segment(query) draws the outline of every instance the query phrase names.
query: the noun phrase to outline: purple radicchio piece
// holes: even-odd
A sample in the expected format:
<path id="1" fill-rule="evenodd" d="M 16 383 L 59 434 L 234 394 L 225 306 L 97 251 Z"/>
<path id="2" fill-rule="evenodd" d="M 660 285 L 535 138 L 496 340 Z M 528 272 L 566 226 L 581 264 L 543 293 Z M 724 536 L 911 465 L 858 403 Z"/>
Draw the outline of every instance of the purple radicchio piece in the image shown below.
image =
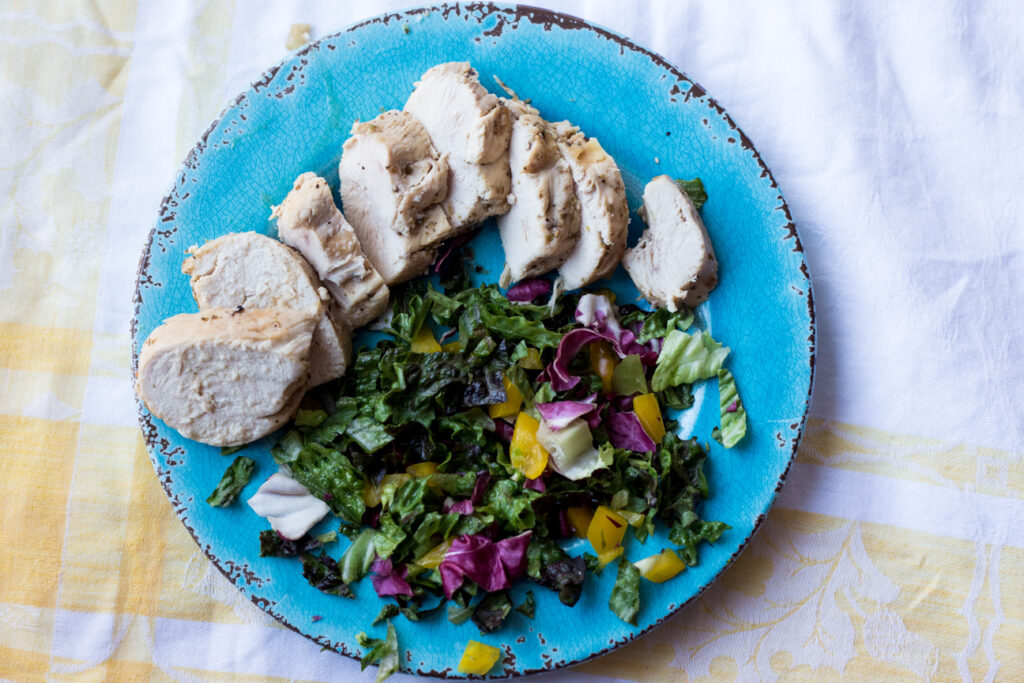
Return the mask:
<path id="1" fill-rule="evenodd" d="M 605 420 L 605 424 L 610 442 L 614 447 L 639 452 L 651 452 L 655 450 L 656 445 L 644 429 L 639 419 L 635 413 L 631 412 L 614 412 L 609 414 Z"/>
<path id="2" fill-rule="evenodd" d="M 552 285 L 548 280 L 540 278 L 530 278 L 522 281 L 507 290 L 506 296 L 510 301 L 520 303 L 530 303 L 547 296 L 551 293 Z"/>
<path id="3" fill-rule="evenodd" d="M 534 479 L 526 479 L 523 484 L 524 489 L 536 491 L 542 493 L 546 492 L 546 484 L 542 475 Z"/>
<path id="4" fill-rule="evenodd" d="M 574 388 L 581 379 L 569 372 L 569 365 L 583 346 L 596 341 L 608 341 L 619 358 L 624 358 L 629 355 L 638 355 L 644 364 L 650 366 L 657 363 L 658 351 L 651 346 L 640 345 L 636 340 L 638 335 L 632 330 L 622 328 L 617 319 L 614 306 L 605 295 L 586 294 L 581 297 L 575 312 L 576 321 L 584 327 L 572 330 L 564 335 L 557 349 L 555 359 L 545 370 L 545 376 L 555 391 L 564 391 Z"/>
<path id="5" fill-rule="evenodd" d="M 485 592 L 509 589 L 512 581 L 525 573 L 526 563 L 526 549 L 533 531 L 527 531 L 519 535 L 496 542 L 481 534 L 465 535 L 455 538 L 439 566 L 443 589 L 447 598 L 451 599 L 466 577 L 478 584 Z"/>
<path id="6" fill-rule="evenodd" d="M 566 400 L 553 402 L 536 404 L 536 408 L 550 429 L 556 431 L 562 429 L 575 419 L 582 417 L 597 409 L 596 404 L 591 402 L 573 401 Z"/>
<path id="7" fill-rule="evenodd" d="M 399 595 L 412 596 L 413 592 L 411 587 L 405 578 L 407 568 L 403 567 L 400 572 L 395 572 L 390 559 L 377 559 L 371 566 L 371 571 L 375 573 L 370 577 L 372 585 L 379 597 L 395 596 Z"/>

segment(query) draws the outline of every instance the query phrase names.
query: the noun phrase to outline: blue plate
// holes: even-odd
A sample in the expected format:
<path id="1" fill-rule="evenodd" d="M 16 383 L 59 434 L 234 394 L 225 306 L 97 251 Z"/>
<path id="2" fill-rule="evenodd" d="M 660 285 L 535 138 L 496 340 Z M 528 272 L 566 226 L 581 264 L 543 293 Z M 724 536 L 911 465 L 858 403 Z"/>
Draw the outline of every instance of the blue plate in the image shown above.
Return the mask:
<path id="1" fill-rule="evenodd" d="M 230 232 L 256 230 L 275 235 L 269 208 L 283 199 L 297 174 L 312 169 L 336 184 L 341 145 L 355 119 L 368 120 L 386 109 L 401 108 L 419 75 L 437 63 L 468 59 L 479 72 L 486 87 L 500 93 L 491 75 L 497 75 L 550 120 L 569 119 L 598 139 L 620 164 L 632 211 L 639 206 L 643 185 L 655 175 L 702 179 L 710 196 L 702 211 L 720 263 L 720 284 L 698 311 L 698 322 L 733 350 L 727 362 L 737 378 L 751 422 L 741 446 L 727 451 L 711 441 L 708 473 L 713 495 L 701 509 L 704 518 L 726 521 L 732 528 L 713 546 L 702 547 L 698 566 L 663 584 L 643 583 L 638 627 L 622 623 L 606 607 L 616 571 L 591 578 L 577 607 L 563 607 L 552 592 L 538 588 L 535 621 L 514 613 L 500 632 L 481 637 L 472 622 L 452 626 L 441 612 L 416 623 L 395 619 L 405 671 L 456 678 L 459 655 L 469 638 L 500 646 L 506 654 L 491 674 L 511 676 L 570 665 L 615 649 L 669 618 L 710 584 L 745 546 L 775 498 L 799 444 L 810 396 L 814 357 L 814 315 L 809 278 L 798 235 L 775 181 L 749 140 L 705 91 L 660 57 L 607 30 L 569 16 L 531 8 L 473 4 L 415 10 L 372 19 L 311 44 L 268 71 L 214 122 L 191 152 L 163 204 L 140 265 L 133 324 L 133 367 L 140 344 L 165 317 L 196 310 L 186 277 L 179 272 L 185 248 Z M 259 558 L 257 534 L 268 525 L 243 503 L 221 510 L 204 503 L 229 461 L 215 449 L 183 439 L 140 405 L 140 419 L 154 467 L 178 515 L 211 560 L 255 603 L 288 626 L 345 655 L 359 656 L 354 634 L 362 630 L 378 636 L 384 629 L 369 625 L 384 603 L 367 585 L 357 585 L 357 601 L 320 594 L 303 579 L 296 559 Z M 684 415 L 683 426 L 704 441 L 719 420 L 717 394 L 713 381 L 697 390 L 697 404 Z M 496 232 L 486 225 L 473 247 L 483 271 L 477 277 L 495 282 L 503 260 Z M 275 469 L 266 438 L 245 451 L 258 462 L 258 472 L 241 496 L 247 499 Z M 661 550 L 665 529 L 642 546 L 632 540 L 625 552 L 635 560 Z M 610 283 L 623 302 L 636 299 L 636 291 L 620 269 Z M 635 241 L 643 226 L 634 214 L 630 241 Z M 338 557 L 348 544 L 343 539 L 329 550 Z M 518 602 L 529 585 L 512 591 Z"/>

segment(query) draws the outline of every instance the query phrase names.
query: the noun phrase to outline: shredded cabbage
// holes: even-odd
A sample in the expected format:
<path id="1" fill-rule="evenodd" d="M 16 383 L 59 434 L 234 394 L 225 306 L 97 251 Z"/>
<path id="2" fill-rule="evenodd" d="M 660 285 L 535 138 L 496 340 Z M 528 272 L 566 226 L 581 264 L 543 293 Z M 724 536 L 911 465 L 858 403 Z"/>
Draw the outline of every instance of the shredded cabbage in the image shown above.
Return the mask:
<path id="1" fill-rule="evenodd" d="M 724 447 L 730 448 L 736 445 L 746 434 L 746 412 L 740 398 L 735 380 L 731 372 L 727 369 L 720 369 L 717 374 L 719 387 L 721 424 L 720 431 L 721 441 Z"/>
<path id="2" fill-rule="evenodd" d="M 720 369 L 730 350 L 714 340 L 707 331 L 691 334 L 676 330 L 671 330 L 665 340 L 664 346 L 660 352 L 652 381 L 652 390 L 660 391 L 683 384 L 691 384 L 698 380 L 714 377 Z"/>

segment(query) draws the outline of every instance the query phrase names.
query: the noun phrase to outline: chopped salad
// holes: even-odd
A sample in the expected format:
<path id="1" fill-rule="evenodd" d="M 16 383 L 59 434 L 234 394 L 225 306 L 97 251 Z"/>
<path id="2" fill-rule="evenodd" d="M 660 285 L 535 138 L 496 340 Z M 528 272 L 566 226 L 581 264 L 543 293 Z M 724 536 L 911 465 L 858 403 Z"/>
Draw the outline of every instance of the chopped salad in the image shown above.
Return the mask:
<path id="1" fill-rule="evenodd" d="M 707 454 L 696 438 L 682 439 L 666 413 L 693 405 L 692 384 L 714 378 L 720 386 L 721 426 L 714 435 L 726 448 L 735 445 L 746 432 L 746 415 L 732 374 L 723 366 L 729 351 L 706 332 L 689 330 L 694 320 L 691 311 L 645 310 L 631 304 L 618 305 L 609 291 L 553 295 L 547 279 L 526 280 L 504 293 L 495 285 L 470 286 L 458 258 L 448 258 L 449 275 L 435 284 L 423 277 L 396 289 L 393 313 L 377 346 L 361 348 L 347 376 L 311 394 L 272 454 L 280 469 L 250 502 L 259 513 L 281 523 L 259 535 L 262 556 L 296 557 L 307 580 L 321 591 L 350 599 L 363 589 L 391 599 L 374 623 L 401 616 L 415 622 L 436 611 L 454 623 L 471 620 L 482 634 L 499 630 L 513 610 L 532 618 L 536 608 L 533 590 L 517 606 L 507 590 L 520 579 L 555 592 L 566 609 L 577 604 L 587 578 L 614 563 L 617 576 L 608 607 L 626 623 L 637 623 L 640 579 L 663 582 L 697 562 L 700 543 L 716 541 L 728 525 L 700 517 L 699 502 L 711 495 L 703 469 Z M 634 562 L 623 557 L 623 539 L 631 532 L 642 544 L 659 524 L 667 526 L 671 547 Z M 248 480 L 249 461 L 230 467 L 210 504 L 227 504 Z M 361 637 L 369 649 L 363 664 L 393 661 L 397 646 L 390 622 L 386 640 Z M 338 519 L 337 531 L 314 537 L 307 530 L 328 511 Z M 559 541 L 576 536 L 589 540 L 589 552 L 571 556 Z M 471 643 L 467 661 L 490 661 L 485 644 Z M 339 558 L 325 548 L 341 534 L 352 540 Z"/>

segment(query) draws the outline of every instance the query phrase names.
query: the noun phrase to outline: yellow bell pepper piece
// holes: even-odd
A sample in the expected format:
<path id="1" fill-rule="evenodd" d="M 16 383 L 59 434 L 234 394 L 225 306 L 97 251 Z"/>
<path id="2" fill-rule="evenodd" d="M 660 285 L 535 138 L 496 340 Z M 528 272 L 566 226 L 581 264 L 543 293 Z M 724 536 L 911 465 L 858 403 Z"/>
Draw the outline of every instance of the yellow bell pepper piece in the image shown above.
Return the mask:
<path id="1" fill-rule="evenodd" d="M 380 504 L 381 500 L 381 486 L 378 484 L 376 485 L 368 481 L 364 486 L 362 497 L 366 507 L 374 507 Z"/>
<path id="2" fill-rule="evenodd" d="M 597 375 L 601 378 L 602 384 L 602 391 L 606 394 L 612 393 L 613 389 L 612 378 L 615 367 L 618 363 L 618 358 L 608 342 L 600 341 L 589 344 L 590 361 L 591 366 Z"/>
<path id="3" fill-rule="evenodd" d="M 434 547 L 419 558 L 415 560 L 415 564 L 428 569 L 436 569 L 443 560 L 446 553 L 451 545 L 451 539 Z"/>
<path id="4" fill-rule="evenodd" d="M 530 369 L 539 370 L 544 368 L 541 360 L 541 356 L 539 350 L 529 346 L 526 357 L 519 359 L 518 365 L 524 369 Z"/>
<path id="5" fill-rule="evenodd" d="M 488 406 L 488 413 L 491 418 L 509 417 L 517 414 L 522 404 L 523 397 L 516 385 L 503 375 L 502 380 L 507 397 L 506 401 L 496 404 L 492 404 Z"/>
<path id="6" fill-rule="evenodd" d="M 449 353 L 461 351 L 461 344 L 457 341 L 452 341 L 454 342 L 449 342 L 441 346 L 441 350 Z"/>
<path id="7" fill-rule="evenodd" d="M 620 546 L 626 532 L 627 526 L 626 520 L 616 512 L 606 506 L 602 505 L 597 508 L 587 531 L 587 537 L 598 556 Z"/>
<path id="8" fill-rule="evenodd" d="M 567 510 L 567 516 L 574 529 L 575 536 L 579 538 L 586 538 L 588 529 L 593 518 L 594 514 L 592 510 L 586 507 L 569 507 Z"/>
<path id="9" fill-rule="evenodd" d="M 624 547 L 620 545 L 603 553 L 599 553 L 597 556 L 599 564 L 602 567 L 621 556 L 624 551 Z"/>
<path id="10" fill-rule="evenodd" d="M 644 393 L 633 398 L 633 409 L 646 433 L 657 445 L 661 442 L 666 433 L 661 411 L 656 396 L 652 393 Z"/>
<path id="11" fill-rule="evenodd" d="M 416 463 L 407 467 L 406 472 L 413 477 L 417 478 L 421 478 L 429 476 L 437 472 L 438 466 L 435 462 L 426 461 L 424 462 Z"/>
<path id="12" fill-rule="evenodd" d="M 458 671 L 463 673 L 481 675 L 486 675 L 497 662 L 500 656 L 499 648 L 484 644 L 476 641 L 470 640 L 467 645 L 458 666 Z"/>
<path id="13" fill-rule="evenodd" d="M 435 338 L 432 331 L 428 325 L 424 323 L 413 338 L 411 342 L 411 351 L 419 353 L 433 353 L 440 352 L 442 348 Z"/>
<path id="14" fill-rule="evenodd" d="M 666 549 L 661 552 L 633 563 L 644 578 L 656 583 L 661 583 L 676 576 L 687 568 L 685 563 L 672 549 Z"/>
<path id="15" fill-rule="evenodd" d="M 540 425 L 538 421 L 526 412 L 520 412 L 516 420 L 510 450 L 511 465 L 530 479 L 535 479 L 543 473 L 548 463 L 550 453 L 537 441 L 537 431 Z"/>

